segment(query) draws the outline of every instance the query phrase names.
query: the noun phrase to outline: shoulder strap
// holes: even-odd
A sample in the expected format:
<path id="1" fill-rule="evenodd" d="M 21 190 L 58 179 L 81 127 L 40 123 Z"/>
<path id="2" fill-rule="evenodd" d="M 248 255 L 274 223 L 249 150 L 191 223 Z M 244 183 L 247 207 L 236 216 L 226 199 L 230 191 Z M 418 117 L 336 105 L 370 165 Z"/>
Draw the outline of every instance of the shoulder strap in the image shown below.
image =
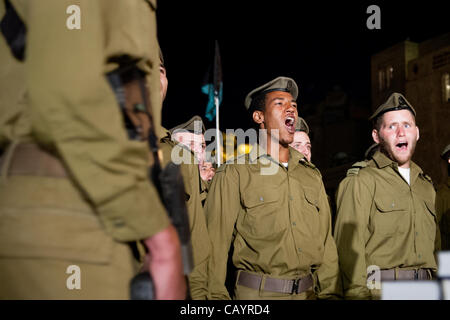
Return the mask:
<path id="1" fill-rule="evenodd" d="M 361 161 L 353 164 L 351 168 L 348 170 L 346 175 L 349 176 L 354 175 L 358 175 L 360 170 L 361 169 L 367 167 L 367 161 Z"/>

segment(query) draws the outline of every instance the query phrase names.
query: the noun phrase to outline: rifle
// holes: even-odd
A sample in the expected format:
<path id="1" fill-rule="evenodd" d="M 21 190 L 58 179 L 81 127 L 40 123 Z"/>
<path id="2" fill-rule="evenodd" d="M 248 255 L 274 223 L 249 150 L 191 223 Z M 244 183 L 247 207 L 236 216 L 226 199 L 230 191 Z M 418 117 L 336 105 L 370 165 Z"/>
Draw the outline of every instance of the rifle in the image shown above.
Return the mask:
<path id="1" fill-rule="evenodd" d="M 155 132 L 151 113 L 148 91 L 146 84 L 145 73 L 136 66 L 137 61 L 127 56 L 123 56 L 113 61 L 119 65 L 117 69 L 107 74 L 107 78 L 115 94 L 121 110 L 128 135 L 131 140 L 147 141 L 154 158 L 154 163 L 149 169 L 149 177 L 153 182 L 174 226 L 177 231 L 181 244 L 184 272 L 186 276 L 192 271 L 193 265 L 192 248 L 190 240 L 188 213 L 185 201 L 185 193 L 184 184 L 179 165 L 170 162 L 162 169 L 159 155 L 158 140 Z M 132 300 L 152 300 L 154 296 L 154 286 L 149 272 L 145 272 L 134 277 L 131 282 L 130 287 Z"/>

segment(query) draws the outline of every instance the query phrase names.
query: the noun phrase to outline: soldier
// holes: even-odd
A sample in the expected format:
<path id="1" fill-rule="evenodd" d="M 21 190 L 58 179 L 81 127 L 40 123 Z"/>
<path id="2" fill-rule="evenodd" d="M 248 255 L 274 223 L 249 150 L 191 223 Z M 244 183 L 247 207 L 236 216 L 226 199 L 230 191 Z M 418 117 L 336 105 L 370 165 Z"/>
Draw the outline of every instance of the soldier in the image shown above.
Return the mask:
<path id="1" fill-rule="evenodd" d="M 304 156 L 289 146 L 293 139 L 297 117 L 297 102 L 298 88 L 294 80 L 284 77 L 279 77 L 248 93 L 245 101 L 245 105 L 257 126 L 266 130 L 267 148 L 273 156 L 264 151 L 259 154 L 256 147 L 242 159 L 237 158 L 236 163 L 228 163 L 220 167 L 216 172 L 205 205 L 205 212 L 212 245 L 212 260 L 209 272 L 209 283 L 212 299 L 229 299 L 230 295 L 225 286 L 228 254 L 231 246 L 233 251 L 232 260 L 236 273 L 236 281 L 232 296 L 236 299 L 309 299 L 335 297 L 338 293 L 338 263 L 336 247 L 331 234 L 331 224 L 330 211 L 320 173 Z M 244 159 L 246 164 L 238 163 Z M 267 171 L 268 167 L 277 169 Z"/>
<path id="2" fill-rule="evenodd" d="M 212 162 L 207 161 L 205 160 L 204 162 L 199 165 L 200 170 L 200 174 L 202 179 L 205 183 L 209 184 L 213 178 L 215 174 L 215 169 Z"/>
<path id="3" fill-rule="evenodd" d="M 0 299 L 128 299 L 131 279 L 138 271 L 131 244 L 142 240 L 152 257 L 148 269 L 152 275 L 158 299 L 184 299 L 187 285 L 183 279 L 179 238 L 155 189 L 148 177 L 149 149 L 147 141 L 132 141 L 124 129 L 124 119 L 107 76 L 125 64 L 140 75 L 139 82 L 147 75 L 149 95 L 140 91 L 139 101 L 150 98 L 146 110 L 159 120 L 161 109 L 158 74 L 154 66 L 158 60 L 155 9 L 150 1 L 80 0 L 76 2 L 81 10 L 81 29 L 69 30 L 66 26 L 67 11 L 74 1 L 56 0 L 43 2 L 10 0 L 0 3 L 2 34 L 0 38 L 1 73 L 0 142 L 5 151 L 1 159 L 0 212 Z M 16 87 L 3 86 L 11 82 L 10 74 Z M 126 103 L 132 102 L 127 90 Z M 11 90 L 6 96 L 4 90 Z"/>
<path id="4" fill-rule="evenodd" d="M 450 250 L 450 144 L 442 151 L 441 157 L 444 161 L 447 168 L 447 181 L 439 185 L 437 189 L 436 198 L 436 212 L 440 222 L 441 242 L 442 240 L 441 249 L 444 250 Z"/>
<path id="5" fill-rule="evenodd" d="M 435 212 L 434 208 L 435 192 L 430 178 L 411 160 L 420 133 L 415 121 L 416 112 L 409 102 L 400 93 L 394 93 L 374 113 L 370 118 L 374 124 L 372 135 L 374 141 L 380 146 L 370 161 L 360 162 L 361 166 L 350 171 L 345 179 L 340 183 L 337 194 L 337 218 L 335 232 L 335 237 L 338 249 L 345 297 L 349 299 L 375 299 L 380 297 L 380 282 L 368 283 L 368 273 L 379 268 L 381 281 L 404 280 L 429 280 L 437 268 L 434 254 L 435 242 L 438 243 Z"/>
<path id="6" fill-rule="evenodd" d="M 189 217 L 193 255 L 194 267 L 189 277 L 189 281 L 191 298 L 195 300 L 204 300 L 208 298 L 207 275 L 207 266 L 210 254 L 211 246 L 203 210 L 202 199 L 207 196 L 201 193 L 206 191 L 202 190 L 201 179 L 198 162 L 195 158 L 202 158 L 204 155 L 198 155 L 186 146 L 191 144 L 190 142 L 186 145 L 178 142 L 172 137 L 182 130 L 188 135 L 193 135 L 191 142 L 195 140 L 195 145 L 200 144 L 200 147 L 195 147 L 196 150 L 200 149 L 202 153 L 201 143 L 202 131 L 195 133 L 195 122 L 198 122 L 200 128 L 204 128 L 202 120 L 199 116 L 195 116 L 188 121 L 169 130 L 164 138 L 161 139 L 161 145 L 164 155 L 164 159 L 170 159 L 179 156 L 185 160 L 180 164 L 186 193 L 186 201 Z M 188 157 L 182 155 L 183 153 L 188 154 Z M 185 139 L 186 135 L 182 134 Z"/>
<path id="7" fill-rule="evenodd" d="M 294 135 L 294 139 L 290 146 L 295 149 L 301 153 L 303 153 L 309 162 L 311 162 L 311 155 L 312 157 L 311 148 L 311 142 L 309 136 L 309 128 L 306 122 L 303 118 L 299 117 L 296 126 L 296 131 Z"/>
<path id="8" fill-rule="evenodd" d="M 202 194 L 201 179 L 199 170 L 198 159 L 204 159 L 205 142 L 203 135 L 205 128 L 201 118 L 199 116 L 195 116 L 186 122 L 166 131 L 166 136 L 161 139 L 161 149 L 163 153 L 163 167 L 176 156 L 184 157 L 180 155 L 183 151 L 189 155 L 183 159 L 187 161 L 180 164 L 181 173 L 183 178 L 186 195 L 186 202 L 189 218 L 193 256 L 193 269 L 189 276 L 190 297 L 195 300 L 204 300 L 208 297 L 207 284 L 207 265 L 210 253 L 210 242 L 201 200 L 207 196 Z M 164 65 L 164 58 L 160 50 L 160 69 L 161 97 L 164 102 L 168 87 L 168 82 L 166 69 Z M 175 137 L 181 140 L 180 142 L 176 141 Z"/>

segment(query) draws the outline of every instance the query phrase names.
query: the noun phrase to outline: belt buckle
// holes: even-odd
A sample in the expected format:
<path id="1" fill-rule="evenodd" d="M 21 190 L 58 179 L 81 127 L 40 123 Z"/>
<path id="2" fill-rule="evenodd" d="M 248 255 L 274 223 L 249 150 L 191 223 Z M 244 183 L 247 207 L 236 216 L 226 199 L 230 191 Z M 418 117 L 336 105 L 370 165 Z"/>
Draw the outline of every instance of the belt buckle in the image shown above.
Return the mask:
<path id="1" fill-rule="evenodd" d="M 300 279 L 296 279 L 294 280 L 293 281 L 293 282 L 291 294 L 298 294 L 299 285 Z"/>

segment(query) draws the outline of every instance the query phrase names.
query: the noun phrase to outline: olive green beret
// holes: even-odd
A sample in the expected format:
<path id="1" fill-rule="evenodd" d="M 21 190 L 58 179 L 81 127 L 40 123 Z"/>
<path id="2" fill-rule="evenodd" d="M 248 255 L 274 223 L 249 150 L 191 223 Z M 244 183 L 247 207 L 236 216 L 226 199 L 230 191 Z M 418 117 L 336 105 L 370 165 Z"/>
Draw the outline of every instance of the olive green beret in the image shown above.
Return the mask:
<path id="1" fill-rule="evenodd" d="M 385 103 L 382 104 L 374 113 L 369 119 L 369 120 L 373 120 L 377 118 L 386 112 L 406 109 L 409 110 L 416 116 L 416 112 L 415 110 L 402 94 L 398 93 L 392 93 Z"/>
<path id="2" fill-rule="evenodd" d="M 197 115 L 196 115 L 186 122 L 179 125 L 171 129 L 169 129 L 169 131 L 172 135 L 176 130 L 184 130 L 197 134 L 204 134 L 206 130 L 206 129 L 203 122 L 201 117 Z M 201 124 L 201 131 L 198 131 L 199 128 L 198 124 L 196 128 L 195 123 L 196 122 L 200 122 Z"/>
<path id="3" fill-rule="evenodd" d="M 450 155 L 450 144 L 446 146 L 441 154 L 441 157 L 446 160 L 447 160 L 447 159 Z"/>
<path id="4" fill-rule="evenodd" d="M 370 160 L 373 155 L 377 150 L 379 145 L 376 143 L 373 144 L 366 150 L 365 155 L 365 159 Z"/>
<path id="5" fill-rule="evenodd" d="M 249 109 L 252 101 L 256 96 L 270 92 L 275 91 L 282 91 L 289 92 L 296 101 L 298 94 L 298 87 L 296 83 L 293 79 L 286 77 L 279 77 L 253 90 L 246 96 L 245 101 L 245 108 Z"/>
<path id="6" fill-rule="evenodd" d="M 297 131 L 306 132 L 304 133 L 309 134 L 309 128 L 306 122 L 303 118 L 299 117 L 298 118 L 298 119 L 295 130 Z"/>

